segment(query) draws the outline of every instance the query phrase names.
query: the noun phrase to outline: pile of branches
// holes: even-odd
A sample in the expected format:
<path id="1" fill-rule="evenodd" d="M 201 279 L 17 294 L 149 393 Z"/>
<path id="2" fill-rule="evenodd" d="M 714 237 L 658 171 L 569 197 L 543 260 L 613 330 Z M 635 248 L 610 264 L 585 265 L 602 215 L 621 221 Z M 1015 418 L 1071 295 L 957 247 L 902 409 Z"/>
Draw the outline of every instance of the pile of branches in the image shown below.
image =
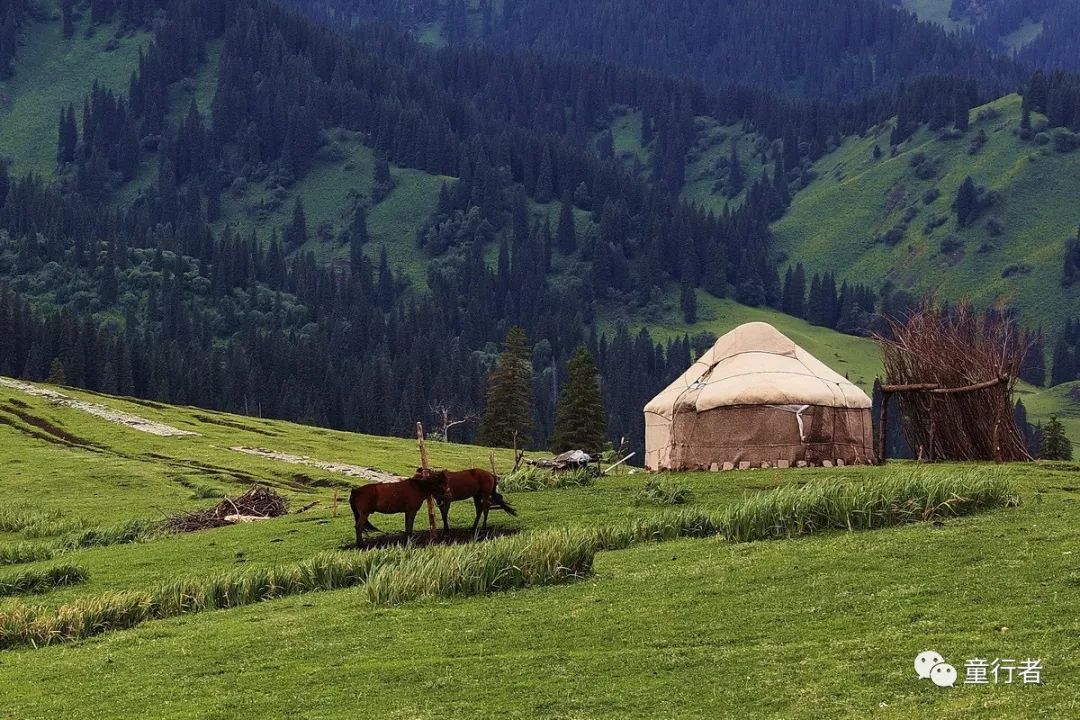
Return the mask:
<path id="1" fill-rule="evenodd" d="M 1027 351 L 1023 334 L 1008 317 L 996 312 L 976 313 L 968 304 L 942 308 L 926 303 L 901 320 L 886 318 L 886 332 L 876 337 L 881 346 L 886 379 L 883 402 L 895 394 L 903 414 L 907 417 L 906 432 L 917 457 L 929 461 L 965 461 L 992 460 L 998 462 L 1030 460 L 1022 435 L 1015 422 L 1011 394 Z"/>
<path id="2" fill-rule="evenodd" d="M 166 523 L 166 529 L 172 532 L 189 532 L 226 526 L 249 519 L 263 519 L 287 515 L 287 501 L 273 489 L 260 485 L 254 485 L 244 495 L 234 498 L 225 497 L 218 505 L 202 510 L 183 513 L 170 517 Z"/>

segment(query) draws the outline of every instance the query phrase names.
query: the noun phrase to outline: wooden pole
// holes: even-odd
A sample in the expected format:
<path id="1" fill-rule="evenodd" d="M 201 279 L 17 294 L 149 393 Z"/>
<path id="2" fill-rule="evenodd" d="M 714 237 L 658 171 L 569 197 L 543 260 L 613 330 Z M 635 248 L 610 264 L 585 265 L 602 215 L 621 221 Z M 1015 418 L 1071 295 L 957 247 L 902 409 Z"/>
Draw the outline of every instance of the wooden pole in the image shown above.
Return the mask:
<path id="1" fill-rule="evenodd" d="M 601 475 L 605 475 L 614 469 L 618 467 L 632 458 L 637 453 L 631 453 L 623 458 L 613 465 L 602 471 Z"/>
<path id="2" fill-rule="evenodd" d="M 887 441 L 888 407 L 891 394 L 882 392 L 882 403 L 880 411 L 879 426 L 879 440 L 878 444 L 879 456 L 879 464 L 882 465 L 886 464 L 888 456 L 887 447 Z"/>
<path id="3" fill-rule="evenodd" d="M 880 389 L 883 394 L 913 392 L 928 392 L 935 395 L 948 394 L 968 393 L 986 389 L 1009 382 L 1009 376 L 1004 375 L 995 379 L 967 386 L 951 388 L 942 388 L 938 385 L 932 383 L 900 385 L 882 385 Z"/>
<path id="4" fill-rule="evenodd" d="M 417 422 L 416 426 L 417 430 L 417 439 L 421 463 L 421 473 L 426 478 L 429 474 L 429 466 L 428 457 L 424 440 L 424 431 L 421 422 Z M 433 541 L 436 535 L 437 529 L 435 518 L 433 497 L 429 495 L 426 500 L 429 525 L 429 539 Z"/>

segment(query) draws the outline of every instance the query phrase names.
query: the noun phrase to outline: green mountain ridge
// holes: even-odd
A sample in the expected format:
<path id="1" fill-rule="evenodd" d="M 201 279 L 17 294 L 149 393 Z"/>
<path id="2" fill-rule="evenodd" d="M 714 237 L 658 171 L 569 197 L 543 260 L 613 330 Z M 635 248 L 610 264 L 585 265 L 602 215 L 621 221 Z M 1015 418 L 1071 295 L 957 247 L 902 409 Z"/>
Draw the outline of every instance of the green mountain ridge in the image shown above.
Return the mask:
<path id="1" fill-rule="evenodd" d="M 1005 303 L 1019 310 L 1021 321 L 1052 333 L 1078 308 L 1077 289 L 1061 287 L 1059 280 L 1063 242 L 1074 234 L 1079 217 L 1070 202 L 1080 191 L 1080 158 L 1015 136 L 1020 120 L 1020 99 L 1011 95 L 976 111 L 971 129 L 961 138 L 945 140 L 923 128 L 890 158 L 887 125 L 862 138 L 849 138 L 813 165 L 815 180 L 797 194 L 789 211 L 775 226 L 778 247 L 791 262 L 800 261 L 811 271 L 833 271 L 840 279 L 877 282 L 987 304 Z M 225 190 L 219 229 L 228 225 L 241 234 L 257 230 L 264 239 L 288 223 L 297 197 L 304 203 L 311 239 L 304 248 L 322 262 L 346 262 L 349 248 L 337 239 L 358 204 L 367 206 L 370 241 L 365 250 L 374 261 L 384 247 L 391 265 L 416 288 L 425 288 L 429 254 L 416 247 L 416 236 L 434 210 L 441 186 L 454 179 L 392 165 L 395 187 L 382 202 L 371 203 L 375 153 L 358 134 L 330 129 L 309 173 L 286 189 L 253 182 Z M 7 103 L 0 111 L 0 155 L 13 159 L 13 172 L 30 171 L 52 177 L 56 115 L 69 102 L 79 107 L 95 81 L 120 89 L 134 68 L 145 34 L 121 37 L 114 50 L 105 50 L 116 29 L 106 24 L 64 40 L 57 21 L 30 24 L 16 77 L 0 86 Z M 699 321 L 683 324 L 673 287 L 663 297 L 641 312 L 613 306 L 601 308 L 600 329 L 610 331 L 619 320 L 635 330 L 646 327 L 659 339 L 704 332 L 720 335 L 741 322 L 766 319 L 868 390 L 880 368 L 874 343 L 811 325 L 766 308 L 749 308 L 699 292 Z M 721 126 L 708 117 L 695 119 L 697 139 L 688 156 L 683 198 L 716 212 L 740 203 L 745 192 L 729 193 L 722 179 L 734 143 L 748 182 L 770 169 L 769 142 L 737 126 Z M 197 77 L 172 86 L 169 111 L 174 120 L 182 117 L 191 101 L 207 113 L 216 83 L 217 47 L 211 45 Z M 616 107 L 609 128 L 615 157 L 647 168 L 652 151 L 641 144 L 640 110 Z M 972 227 L 959 229 L 949 207 L 960 183 L 969 175 L 1001 196 Z M 1033 394 L 1032 420 L 1071 412 L 1076 402 L 1067 392 Z M 146 152 L 139 176 L 114 195 L 117 202 L 131 202 L 155 173 L 156 156 Z M 533 217 L 558 222 L 558 202 L 532 206 Z M 555 278 L 582 272 L 578 264 L 555 257 Z M 893 246 L 880 241 L 906 214 L 913 215 Z M 933 172 L 924 180 L 911 160 L 921 153 Z M 576 211 L 579 237 L 592 225 L 585 212 Z M 974 155 L 969 152 L 971 140 L 983 131 L 988 140 Z M 957 238 L 959 247 L 945 253 L 940 249 L 945 238 Z M 1004 227 L 997 237 L 986 229 L 991 217 Z M 922 231 L 932 217 L 945 223 L 927 234 Z M 1080 422 L 1069 426 L 1071 436 L 1080 441 Z M 940 195 L 927 204 L 923 194 L 933 188 Z M 490 247 L 489 262 L 495 263 L 495 247 Z"/>

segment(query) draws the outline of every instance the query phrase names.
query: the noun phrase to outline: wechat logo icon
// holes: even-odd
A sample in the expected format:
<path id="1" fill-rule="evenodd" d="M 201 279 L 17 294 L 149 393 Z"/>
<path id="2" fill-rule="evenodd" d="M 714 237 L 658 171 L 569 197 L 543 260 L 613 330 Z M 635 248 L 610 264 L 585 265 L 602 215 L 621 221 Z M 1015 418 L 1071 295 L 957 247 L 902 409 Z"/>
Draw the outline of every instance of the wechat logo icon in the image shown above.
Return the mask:
<path id="1" fill-rule="evenodd" d="M 943 657 L 935 651 L 924 651 L 917 655 L 914 662 L 914 669 L 920 679 L 928 679 L 939 687 L 951 687 L 955 685 L 957 674 L 955 667 L 945 662 Z"/>

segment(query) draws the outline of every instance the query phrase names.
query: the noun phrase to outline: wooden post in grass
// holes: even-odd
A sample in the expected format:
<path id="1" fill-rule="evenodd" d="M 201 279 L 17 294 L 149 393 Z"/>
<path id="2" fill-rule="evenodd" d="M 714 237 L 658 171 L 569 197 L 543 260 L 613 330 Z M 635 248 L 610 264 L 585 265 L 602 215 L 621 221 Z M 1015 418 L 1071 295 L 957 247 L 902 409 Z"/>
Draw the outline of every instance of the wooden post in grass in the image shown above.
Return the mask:
<path id="1" fill-rule="evenodd" d="M 889 401 L 891 397 L 891 393 L 882 392 L 882 396 L 879 421 L 878 464 L 885 465 L 888 457 L 887 450 L 887 445 L 888 409 Z"/>
<path id="2" fill-rule="evenodd" d="M 428 457 L 424 440 L 424 431 L 421 422 L 417 422 L 417 438 L 421 464 L 421 473 L 426 478 L 429 473 L 429 466 Z M 437 529 L 435 517 L 433 498 L 429 495 L 426 500 L 429 525 L 429 539 L 433 541 L 436 535 Z"/>

